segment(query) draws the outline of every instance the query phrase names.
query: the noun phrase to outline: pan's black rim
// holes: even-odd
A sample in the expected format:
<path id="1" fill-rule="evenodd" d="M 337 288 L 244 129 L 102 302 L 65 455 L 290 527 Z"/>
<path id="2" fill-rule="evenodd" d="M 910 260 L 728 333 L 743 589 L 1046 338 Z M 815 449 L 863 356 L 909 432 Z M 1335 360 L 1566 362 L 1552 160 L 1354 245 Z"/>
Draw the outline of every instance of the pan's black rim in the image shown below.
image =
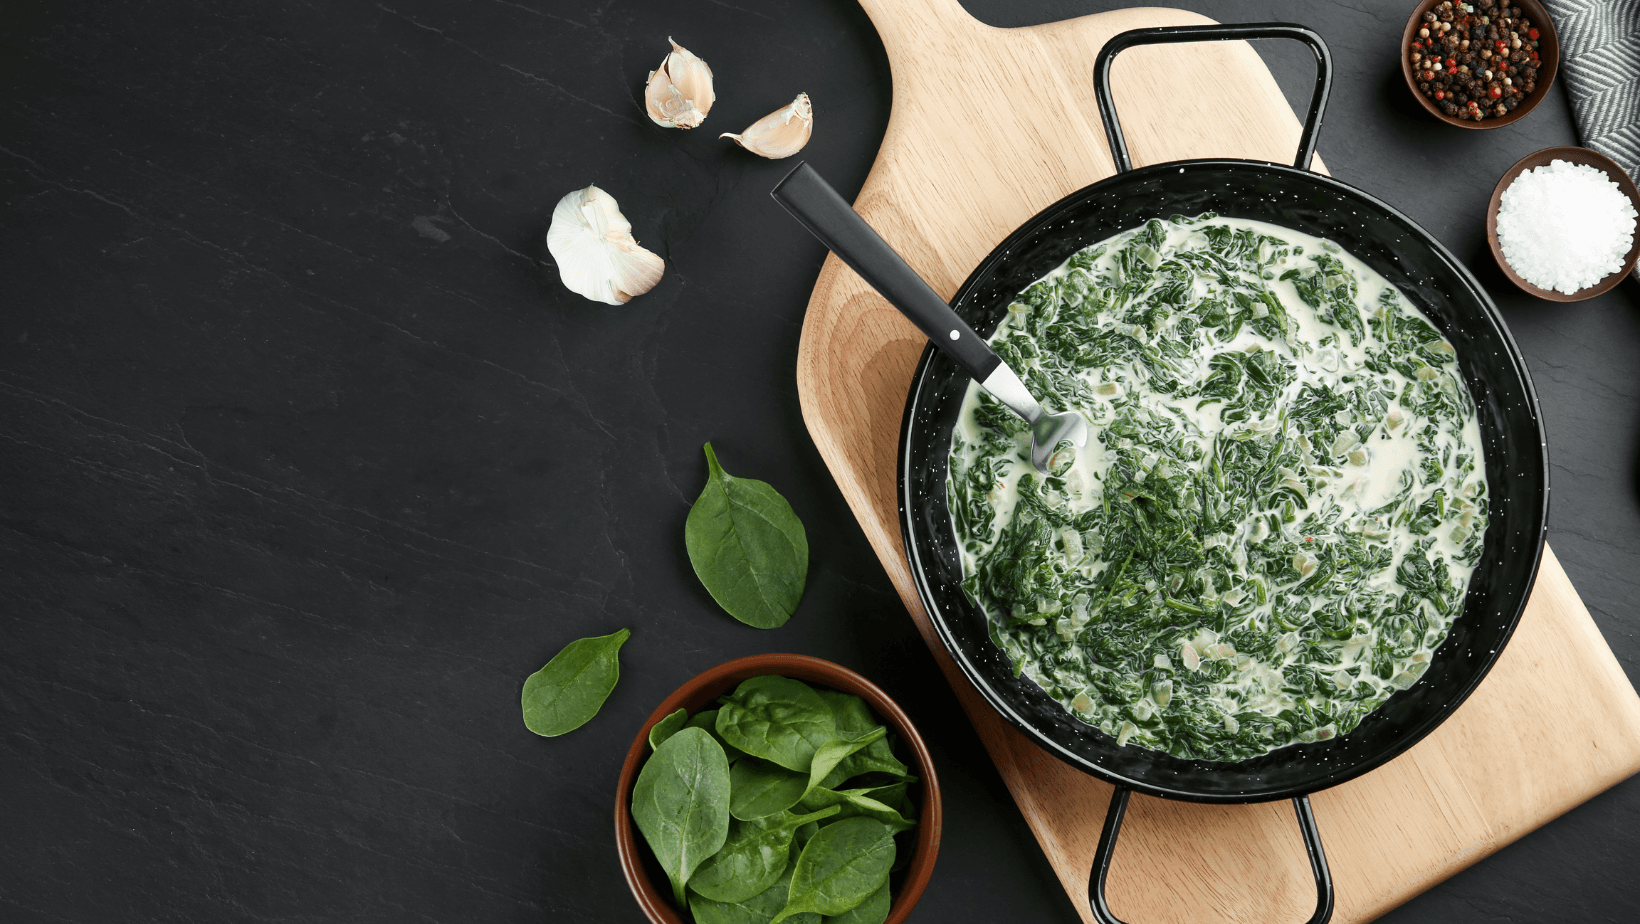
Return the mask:
<path id="1" fill-rule="evenodd" d="M 1065 747 L 1021 715 L 1005 695 L 992 686 L 954 635 L 933 594 L 922 559 L 911 509 L 909 460 L 913 425 L 936 348 L 928 343 L 915 370 L 902 421 L 897 463 L 897 490 L 902 541 L 918 595 L 940 640 L 966 677 L 1003 718 L 1061 761 L 1106 781 L 1155 797 L 1205 803 L 1240 804 L 1288 799 L 1337 786 L 1393 760 L 1425 738 L 1461 706 L 1488 675 L 1515 632 L 1538 577 L 1546 535 L 1550 492 L 1547 442 L 1537 394 L 1523 356 L 1494 302 L 1472 273 L 1448 249 L 1404 213 L 1368 193 L 1325 175 L 1265 161 L 1218 158 L 1161 163 L 1120 173 L 1068 194 L 1023 223 L 980 261 L 950 302 L 960 315 L 965 300 L 1001 257 L 1083 200 L 1115 184 L 1140 181 L 1158 174 L 1202 167 L 1263 171 L 1296 181 L 1321 185 L 1382 211 L 1433 252 L 1467 287 L 1505 348 L 1507 358 L 1520 381 L 1536 427 L 1543 488 L 1537 515 L 1538 527 L 1524 591 L 1509 611 L 1497 645 L 1485 654 L 1472 678 L 1437 709 L 1432 709 L 1390 747 L 1325 774 L 1303 786 L 1282 786 L 1248 792 L 1207 792 L 1155 784 L 1119 774 Z"/>

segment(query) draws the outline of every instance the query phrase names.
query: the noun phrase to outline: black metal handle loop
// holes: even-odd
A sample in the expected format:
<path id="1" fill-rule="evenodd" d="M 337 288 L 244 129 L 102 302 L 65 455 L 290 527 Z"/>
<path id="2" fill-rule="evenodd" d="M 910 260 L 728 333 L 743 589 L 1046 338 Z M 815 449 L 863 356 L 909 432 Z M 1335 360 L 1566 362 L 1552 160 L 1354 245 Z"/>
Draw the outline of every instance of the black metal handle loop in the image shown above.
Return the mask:
<path id="1" fill-rule="evenodd" d="M 1129 48 L 1140 45 L 1274 38 L 1294 39 L 1309 46 L 1316 57 L 1317 76 L 1294 167 L 1308 170 L 1315 151 L 1317 136 L 1332 83 L 1332 62 L 1329 49 L 1318 33 L 1304 26 L 1290 23 L 1272 22 L 1149 28 L 1132 30 L 1116 35 L 1107 42 L 1097 57 L 1094 72 L 1094 84 L 1103 123 L 1118 173 L 1132 170 L 1132 162 L 1118 121 L 1110 88 L 1110 71 L 1116 55 Z"/>
<path id="2" fill-rule="evenodd" d="M 1125 924 L 1110 911 L 1105 895 L 1105 887 L 1116 842 L 1131 792 L 1127 787 L 1117 785 L 1114 790 L 1097 849 L 1090 877 L 1090 904 L 1093 917 L 1098 924 Z M 1334 911 L 1335 892 L 1308 795 L 1292 798 L 1318 892 L 1317 909 L 1307 924 L 1328 924 Z"/>

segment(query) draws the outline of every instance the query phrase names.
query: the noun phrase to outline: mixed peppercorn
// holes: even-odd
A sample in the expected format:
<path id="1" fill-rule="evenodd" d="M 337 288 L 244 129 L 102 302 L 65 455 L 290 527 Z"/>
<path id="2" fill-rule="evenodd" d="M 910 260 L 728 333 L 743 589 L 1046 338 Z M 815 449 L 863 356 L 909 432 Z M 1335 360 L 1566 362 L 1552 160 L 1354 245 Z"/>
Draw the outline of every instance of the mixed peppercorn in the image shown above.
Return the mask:
<path id="1" fill-rule="evenodd" d="M 1406 52 L 1420 91 L 1449 117 L 1476 121 L 1503 116 L 1514 109 L 1535 89 L 1540 65 L 1538 53 L 1539 31 L 1519 9 L 1495 0 L 1476 0 L 1467 3 L 1446 0 L 1423 15 L 1423 21 Z"/>

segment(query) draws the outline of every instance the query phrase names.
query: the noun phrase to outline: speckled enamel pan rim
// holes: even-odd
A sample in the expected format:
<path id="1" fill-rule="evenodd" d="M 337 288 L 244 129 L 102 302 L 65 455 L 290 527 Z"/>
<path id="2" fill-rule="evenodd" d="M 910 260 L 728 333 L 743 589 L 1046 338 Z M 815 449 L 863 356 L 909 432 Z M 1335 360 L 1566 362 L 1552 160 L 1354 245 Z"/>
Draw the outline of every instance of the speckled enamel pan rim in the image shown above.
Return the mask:
<path id="1" fill-rule="evenodd" d="M 916 433 L 914 426 L 936 354 L 931 344 L 924 352 L 912 380 L 902 424 L 897 474 L 902 536 L 914 582 L 936 632 L 962 671 L 1003 718 L 1061 760 L 1096 777 L 1157 797 L 1209 803 L 1247 803 L 1292 798 L 1335 786 L 1368 772 L 1399 756 L 1439 726 L 1479 686 L 1512 636 L 1528 600 L 1541 562 L 1549 499 L 1547 444 L 1536 394 L 1521 352 L 1485 289 L 1453 254 L 1403 213 L 1367 193 L 1332 178 L 1283 165 L 1248 160 L 1208 159 L 1157 164 L 1110 177 L 1068 195 L 1024 223 L 980 262 L 951 301 L 958 313 L 1011 250 L 1020 249 L 1036 234 L 1100 195 L 1113 195 L 1120 185 L 1201 169 L 1261 173 L 1278 183 L 1315 184 L 1327 193 L 1372 209 L 1428 249 L 1428 254 L 1465 287 L 1465 296 L 1478 305 L 1498 349 L 1488 361 L 1522 388 L 1521 411 L 1534 431 L 1515 436 L 1520 447 L 1537 446 L 1538 454 L 1524 457 L 1540 477 L 1540 496 L 1512 498 L 1525 506 L 1530 535 L 1516 538 L 1530 544 L 1513 573 L 1521 574 L 1524 590 L 1494 613 L 1484 616 L 1498 634 L 1495 647 L 1488 651 L 1465 650 L 1464 657 L 1480 661 L 1469 678 L 1399 733 L 1395 741 L 1362 759 L 1340 762 L 1313 774 L 1304 785 L 1249 784 L 1240 789 L 1202 789 L 1124 775 L 1067 747 L 1029 719 L 1023 703 L 1013 704 L 1011 695 L 994 687 L 975 659 L 986 653 L 970 650 L 958 641 L 935 596 L 922 546 L 915 514 L 910 463 Z M 1348 735 L 1330 741 L 1292 747 L 1316 750 L 1314 764 L 1324 763 L 1328 746 L 1349 739 Z M 1199 762 L 1205 774 L 1220 768 L 1233 775 L 1241 764 Z M 1161 219 L 1173 211 L 1170 201 L 1157 201 L 1150 217 Z"/>

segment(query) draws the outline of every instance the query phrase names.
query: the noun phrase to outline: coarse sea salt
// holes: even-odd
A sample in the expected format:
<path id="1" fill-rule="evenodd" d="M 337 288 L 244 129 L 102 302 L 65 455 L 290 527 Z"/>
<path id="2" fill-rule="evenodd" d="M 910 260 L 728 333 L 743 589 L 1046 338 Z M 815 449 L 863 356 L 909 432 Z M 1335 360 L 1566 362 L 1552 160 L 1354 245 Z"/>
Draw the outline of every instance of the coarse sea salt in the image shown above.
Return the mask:
<path id="1" fill-rule="evenodd" d="M 1540 288 L 1572 294 L 1621 269 L 1634 238 L 1637 211 L 1619 186 L 1598 168 L 1557 159 L 1545 166 L 1523 172 L 1502 193 L 1497 219 L 1498 242 L 1508 264 L 1518 275 Z"/>

